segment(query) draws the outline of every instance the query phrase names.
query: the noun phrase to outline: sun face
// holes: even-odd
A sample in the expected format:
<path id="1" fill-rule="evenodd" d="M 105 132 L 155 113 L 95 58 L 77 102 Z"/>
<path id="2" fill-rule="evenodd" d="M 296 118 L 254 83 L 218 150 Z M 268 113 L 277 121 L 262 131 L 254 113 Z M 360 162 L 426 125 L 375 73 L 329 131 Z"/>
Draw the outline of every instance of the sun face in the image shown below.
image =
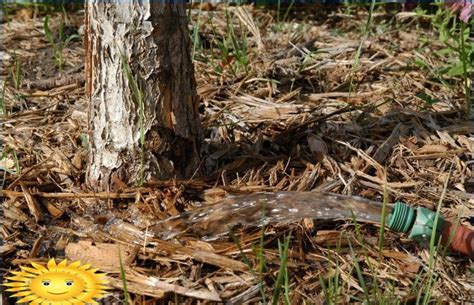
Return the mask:
<path id="1" fill-rule="evenodd" d="M 78 295 L 84 290 L 86 283 L 78 276 L 74 274 L 68 274 L 61 272 L 49 272 L 38 276 L 32 280 L 29 286 L 32 293 L 42 298 L 57 301 L 66 300 Z"/>
<path id="2" fill-rule="evenodd" d="M 9 287 L 6 291 L 15 292 L 11 297 L 19 297 L 18 303 L 27 302 L 33 305 L 41 305 L 94 304 L 99 304 L 94 300 L 104 296 L 108 287 L 106 286 L 107 282 L 104 278 L 105 274 L 96 273 L 97 269 L 90 269 L 90 264 L 82 265 L 79 260 L 68 265 L 66 259 L 56 265 L 55 259 L 51 259 L 45 267 L 32 262 L 31 264 L 33 268 L 21 266 L 21 271 L 12 271 L 13 276 L 5 278 L 9 281 L 2 285 Z"/>

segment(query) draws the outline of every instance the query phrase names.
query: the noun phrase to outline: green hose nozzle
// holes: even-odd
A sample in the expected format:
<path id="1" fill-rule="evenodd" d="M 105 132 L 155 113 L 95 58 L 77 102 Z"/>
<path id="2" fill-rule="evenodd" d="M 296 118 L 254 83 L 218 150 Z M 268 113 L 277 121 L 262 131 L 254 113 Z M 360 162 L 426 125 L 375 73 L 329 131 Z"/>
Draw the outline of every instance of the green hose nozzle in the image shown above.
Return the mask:
<path id="1" fill-rule="evenodd" d="M 389 217 L 387 225 L 389 229 L 398 232 L 407 233 L 410 228 L 412 227 L 415 220 L 416 215 L 415 211 L 416 210 L 405 204 L 400 202 L 396 202 Z"/>
<path id="2" fill-rule="evenodd" d="M 394 206 L 387 223 L 389 229 L 394 231 L 406 233 L 409 232 L 409 238 L 418 242 L 426 242 L 430 240 L 435 224 L 436 213 L 428 209 L 421 207 L 413 208 L 401 202 L 397 202 Z M 438 217 L 438 222 L 436 226 L 436 243 L 441 235 L 441 233 L 444 223 L 444 218 L 440 214 Z"/>

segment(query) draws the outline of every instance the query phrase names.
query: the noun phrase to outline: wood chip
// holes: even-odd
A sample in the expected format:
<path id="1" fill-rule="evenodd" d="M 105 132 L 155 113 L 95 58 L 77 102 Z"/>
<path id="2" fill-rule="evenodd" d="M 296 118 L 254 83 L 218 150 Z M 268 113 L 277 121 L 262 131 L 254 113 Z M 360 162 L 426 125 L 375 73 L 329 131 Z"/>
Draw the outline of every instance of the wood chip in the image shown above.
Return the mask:
<path id="1" fill-rule="evenodd" d="M 23 193 L 24 196 L 27 203 L 28 208 L 30 212 L 33 216 L 36 222 L 36 223 L 40 222 L 43 218 L 42 214 L 40 210 L 39 205 L 37 201 L 31 194 L 29 190 L 22 181 L 21 183 L 20 181 L 20 185 L 22 189 Z"/>
<path id="2" fill-rule="evenodd" d="M 108 272 L 115 272 L 119 273 L 120 269 L 120 262 L 119 251 L 124 266 L 129 266 L 134 261 L 138 251 L 138 246 L 136 247 L 115 244 L 99 243 L 94 244 L 90 241 L 81 240 L 77 243 L 70 243 L 66 246 L 65 253 L 68 258 L 75 261 L 78 260 L 89 263 L 96 267 Z"/>
<path id="3" fill-rule="evenodd" d="M 173 284 L 168 283 L 156 277 L 151 276 L 147 276 L 131 270 L 126 273 L 127 281 L 138 284 L 139 294 L 147 294 L 147 291 L 152 291 L 173 292 L 177 294 L 199 299 L 206 300 L 215 301 L 217 302 L 222 301 L 219 295 L 215 292 L 210 291 L 206 289 L 198 289 L 200 290 L 193 289 L 179 285 Z M 120 288 L 120 286 L 116 286 L 116 288 Z"/>

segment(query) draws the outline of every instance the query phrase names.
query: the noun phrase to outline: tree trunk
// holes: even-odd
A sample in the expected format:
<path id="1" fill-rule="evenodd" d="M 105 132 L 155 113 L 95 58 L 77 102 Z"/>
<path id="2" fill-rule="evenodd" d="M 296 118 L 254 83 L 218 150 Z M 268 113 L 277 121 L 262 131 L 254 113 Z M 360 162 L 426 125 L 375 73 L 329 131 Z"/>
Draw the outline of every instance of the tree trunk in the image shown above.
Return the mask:
<path id="1" fill-rule="evenodd" d="M 161 179 L 190 177 L 199 167 L 199 140 L 201 136 L 193 66 L 190 54 L 191 43 L 188 31 L 185 7 L 182 0 L 170 5 L 171 1 L 153 0 L 141 2 L 113 0 L 110 4 L 100 0 L 86 1 L 86 32 L 85 36 L 87 93 L 90 99 L 89 118 L 89 129 L 90 155 L 87 182 L 92 188 L 109 190 L 124 184 L 134 185 L 152 178 Z"/>

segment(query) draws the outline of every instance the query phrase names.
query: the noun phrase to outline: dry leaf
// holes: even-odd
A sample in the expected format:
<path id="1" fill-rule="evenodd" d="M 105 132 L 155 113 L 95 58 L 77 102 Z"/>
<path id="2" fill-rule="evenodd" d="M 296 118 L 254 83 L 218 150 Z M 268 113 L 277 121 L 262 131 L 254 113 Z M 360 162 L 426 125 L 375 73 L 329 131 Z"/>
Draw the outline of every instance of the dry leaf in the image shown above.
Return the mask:
<path id="1" fill-rule="evenodd" d="M 446 146 L 442 145 L 428 144 L 419 149 L 417 149 L 415 153 L 420 154 L 440 153 L 445 153 L 449 150 L 448 149 Z"/>

